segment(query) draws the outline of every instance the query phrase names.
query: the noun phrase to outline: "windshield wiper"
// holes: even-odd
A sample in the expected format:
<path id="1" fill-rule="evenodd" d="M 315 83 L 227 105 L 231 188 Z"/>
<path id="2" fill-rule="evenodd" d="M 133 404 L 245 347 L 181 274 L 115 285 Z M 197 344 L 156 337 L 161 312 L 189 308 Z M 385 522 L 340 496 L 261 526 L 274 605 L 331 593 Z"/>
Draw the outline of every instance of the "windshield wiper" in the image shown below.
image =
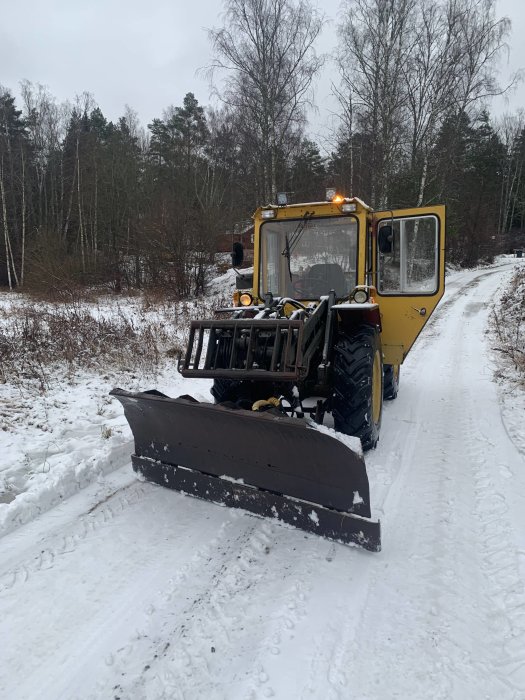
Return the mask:
<path id="1" fill-rule="evenodd" d="M 292 281 L 291 262 L 291 256 L 290 245 L 287 233 L 286 235 L 285 240 L 285 248 L 282 252 L 281 254 L 285 256 L 287 259 L 288 272 L 289 274 L 290 282 Z"/>
<path id="2" fill-rule="evenodd" d="M 310 212 L 306 211 L 289 238 L 287 233 L 285 239 L 285 247 L 281 254 L 287 258 L 289 277 L 292 282 L 291 259 L 291 254 L 296 247 L 306 227 L 307 222 L 312 217 L 314 212 Z"/>

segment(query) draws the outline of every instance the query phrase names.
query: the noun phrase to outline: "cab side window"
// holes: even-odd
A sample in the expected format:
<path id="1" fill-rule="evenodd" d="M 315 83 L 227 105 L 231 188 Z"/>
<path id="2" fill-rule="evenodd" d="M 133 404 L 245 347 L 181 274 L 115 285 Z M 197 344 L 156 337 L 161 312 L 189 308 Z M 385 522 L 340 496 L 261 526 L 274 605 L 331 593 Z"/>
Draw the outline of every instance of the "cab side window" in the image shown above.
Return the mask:
<path id="1" fill-rule="evenodd" d="M 433 294 L 437 292 L 439 284 L 438 275 L 438 221 L 435 216 L 431 216 L 384 219 L 379 223 L 377 235 L 378 285 L 378 293 L 385 295 L 404 295 Z"/>

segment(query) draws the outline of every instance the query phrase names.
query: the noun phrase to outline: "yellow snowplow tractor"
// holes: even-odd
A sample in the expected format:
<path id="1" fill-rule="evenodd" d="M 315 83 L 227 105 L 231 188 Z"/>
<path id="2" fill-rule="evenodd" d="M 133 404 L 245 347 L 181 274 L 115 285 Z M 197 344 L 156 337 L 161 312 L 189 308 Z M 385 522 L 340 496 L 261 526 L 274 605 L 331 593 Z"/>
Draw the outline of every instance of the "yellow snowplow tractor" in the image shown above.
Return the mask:
<path id="1" fill-rule="evenodd" d="M 327 201 L 297 204 L 268 205 L 255 211 L 253 279 L 241 275 L 242 287 L 235 292 L 233 307 L 221 310 L 221 318 L 195 321 L 191 323 L 189 342 L 178 368 L 184 377 L 210 377 L 214 403 L 200 403 L 188 396 L 172 399 L 153 391 L 133 394 L 117 389 L 112 392 L 122 403 L 135 438 L 134 468 L 148 479 L 201 498 L 244 509 L 341 542 L 357 544 L 375 552 L 380 549 L 380 525 L 371 519 L 368 479 L 362 451 L 375 447 L 379 441 L 383 400 L 397 397 L 402 362 L 444 293 L 445 208 L 441 206 L 375 212 L 360 199 L 333 196 Z M 236 243 L 231 257 L 235 268 L 242 264 L 242 244 Z M 343 436 L 315 427 L 325 422 Z"/>

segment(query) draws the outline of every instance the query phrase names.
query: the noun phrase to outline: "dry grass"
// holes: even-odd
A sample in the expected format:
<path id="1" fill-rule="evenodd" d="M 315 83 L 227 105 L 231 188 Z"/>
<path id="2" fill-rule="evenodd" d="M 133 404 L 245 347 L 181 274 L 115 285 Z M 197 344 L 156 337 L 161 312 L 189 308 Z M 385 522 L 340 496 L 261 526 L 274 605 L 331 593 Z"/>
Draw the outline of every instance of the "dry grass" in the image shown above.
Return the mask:
<path id="1" fill-rule="evenodd" d="M 492 329 L 498 344 L 494 349 L 505 357 L 516 373 L 520 381 L 525 384 L 525 269 L 516 270 L 510 285 L 503 294 L 498 304 L 492 311 Z"/>
<path id="2" fill-rule="evenodd" d="M 80 304 L 68 305 L 39 305 L 34 303 L 10 309 L 0 337 L 0 381 L 16 383 L 24 379 L 38 379 L 44 389 L 47 382 L 47 370 L 61 365 L 69 375 L 79 368 L 86 369 L 115 367 L 152 372 L 157 368 L 161 357 L 160 349 L 169 339 L 163 327 L 155 327 L 152 323 L 139 325 L 120 314 L 111 317 L 93 316 L 89 309 Z"/>
<path id="3" fill-rule="evenodd" d="M 118 301 L 113 298 L 103 306 L 77 299 L 66 302 L 37 301 L 20 297 L 16 302 L 0 306 L 0 382 L 16 384 L 29 380 L 38 383 L 41 391 L 46 391 L 52 374 L 71 376 L 79 369 L 96 371 L 102 373 L 113 370 L 155 375 L 167 360 L 174 357 L 184 349 L 190 321 L 196 318 L 209 318 L 217 307 L 226 303 L 226 299 L 206 298 L 192 302 L 174 302 L 160 298 L 144 297 Z"/>

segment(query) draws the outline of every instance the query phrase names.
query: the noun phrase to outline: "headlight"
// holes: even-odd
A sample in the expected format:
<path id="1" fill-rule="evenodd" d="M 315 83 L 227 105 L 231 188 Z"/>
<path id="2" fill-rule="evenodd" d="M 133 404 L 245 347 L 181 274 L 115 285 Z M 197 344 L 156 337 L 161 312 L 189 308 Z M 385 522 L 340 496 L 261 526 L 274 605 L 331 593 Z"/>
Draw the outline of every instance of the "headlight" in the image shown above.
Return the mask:
<path id="1" fill-rule="evenodd" d="M 368 292 L 362 289 L 359 289 L 353 293 L 353 298 L 356 303 L 362 304 L 367 302 L 368 300 Z"/>
<path id="2" fill-rule="evenodd" d="M 348 213 L 355 212 L 357 209 L 357 205 L 354 203 L 350 203 L 346 202 L 346 203 L 341 204 L 341 209 L 342 213 Z"/>
<path id="3" fill-rule="evenodd" d="M 251 294 L 247 293 L 242 293 L 244 294 L 241 294 L 239 299 L 241 306 L 251 306 L 253 303 L 253 298 Z"/>
<path id="4" fill-rule="evenodd" d="M 268 219 L 275 218 L 276 214 L 275 210 L 271 209 L 265 209 L 261 211 L 261 218 L 264 219 Z"/>

